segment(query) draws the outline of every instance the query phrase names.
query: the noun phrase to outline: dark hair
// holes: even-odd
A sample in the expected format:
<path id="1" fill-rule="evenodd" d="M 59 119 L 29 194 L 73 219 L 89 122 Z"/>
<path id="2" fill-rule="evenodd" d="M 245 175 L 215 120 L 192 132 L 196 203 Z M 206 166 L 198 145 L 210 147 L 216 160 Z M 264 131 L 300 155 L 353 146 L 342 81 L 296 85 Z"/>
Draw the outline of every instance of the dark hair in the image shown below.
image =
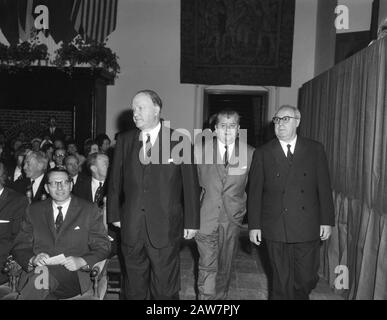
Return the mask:
<path id="1" fill-rule="evenodd" d="M 106 134 L 102 133 L 98 135 L 97 135 L 96 139 L 95 139 L 97 143 L 98 147 L 101 147 L 104 141 L 107 140 L 110 142 L 112 141 L 110 139 Z"/>
<path id="2" fill-rule="evenodd" d="M 154 105 L 156 105 L 160 107 L 161 110 L 162 106 L 162 101 L 160 97 L 155 91 L 149 89 L 146 89 L 138 91 L 135 95 L 136 96 L 139 94 L 144 94 L 148 96 L 152 101 Z"/>
<path id="3" fill-rule="evenodd" d="M 42 151 L 46 153 L 49 148 L 53 148 L 54 150 L 54 145 L 51 143 L 46 143 L 41 147 L 41 151 Z"/>
<path id="4" fill-rule="evenodd" d="M 240 120 L 240 116 L 238 112 L 234 110 L 230 109 L 224 109 L 217 113 L 215 121 L 216 126 L 219 122 L 219 118 L 222 116 L 227 117 L 227 118 L 235 116 L 238 124 L 239 124 Z"/>
<path id="5" fill-rule="evenodd" d="M 59 172 L 66 173 L 69 179 L 70 177 L 70 176 L 69 172 L 65 169 L 61 167 L 55 167 L 53 168 L 52 168 L 48 170 L 46 175 L 46 179 L 45 183 L 48 184 L 49 180 L 50 177 L 52 173 Z"/>

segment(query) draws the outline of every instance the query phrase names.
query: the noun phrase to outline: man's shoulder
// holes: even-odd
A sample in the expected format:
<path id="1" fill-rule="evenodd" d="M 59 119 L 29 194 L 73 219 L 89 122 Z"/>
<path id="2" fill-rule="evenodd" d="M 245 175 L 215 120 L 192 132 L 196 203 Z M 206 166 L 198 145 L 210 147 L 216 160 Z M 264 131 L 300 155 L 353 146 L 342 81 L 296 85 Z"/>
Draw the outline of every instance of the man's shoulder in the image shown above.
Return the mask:
<path id="1" fill-rule="evenodd" d="M 22 203 L 28 204 L 28 200 L 26 196 L 10 188 L 6 187 L 5 187 L 3 192 L 6 192 L 7 196 L 7 198 L 11 201 L 16 204 L 24 204 Z"/>
<path id="2" fill-rule="evenodd" d="M 311 148 L 323 148 L 323 144 L 320 142 L 316 140 L 300 136 L 298 136 L 297 139 L 297 143 L 303 144 L 303 146 Z"/>
<path id="3" fill-rule="evenodd" d="M 139 132 L 140 131 L 136 128 L 132 129 L 129 129 L 131 130 L 121 132 L 117 134 L 117 140 L 122 140 L 133 139 Z"/>

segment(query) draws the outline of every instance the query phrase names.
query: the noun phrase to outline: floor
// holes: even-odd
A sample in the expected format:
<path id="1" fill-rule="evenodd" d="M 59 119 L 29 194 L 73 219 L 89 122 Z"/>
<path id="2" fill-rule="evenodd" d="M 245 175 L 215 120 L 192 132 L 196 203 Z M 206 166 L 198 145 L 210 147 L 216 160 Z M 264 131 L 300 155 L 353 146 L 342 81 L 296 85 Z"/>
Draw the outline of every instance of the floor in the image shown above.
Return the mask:
<path id="1" fill-rule="evenodd" d="M 239 249 L 234 263 L 231 282 L 228 299 L 233 300 L 268 300 L 268 279 L 265 270 L 267 270 L 267 259 L 265 256 L 264 248 L 251 245 L 248 239 L 247 231 L 241 232 Z M 195 285 L 195 258 L 197 258 L 197 252 L 194 240 L 184 241 L 181 252 L 181 284 L 180 299 L 185 300 L 196 300 Z M 343 300 L 341 296 L 335 294 L 324 279 L 320 279 L 319 283 L 315 289 L 311 294 L 310 298 L 313 300 Z M 106 295 L 105 299 L 110 300 L 119 299 L 117 294 L 112 293 Z"/>

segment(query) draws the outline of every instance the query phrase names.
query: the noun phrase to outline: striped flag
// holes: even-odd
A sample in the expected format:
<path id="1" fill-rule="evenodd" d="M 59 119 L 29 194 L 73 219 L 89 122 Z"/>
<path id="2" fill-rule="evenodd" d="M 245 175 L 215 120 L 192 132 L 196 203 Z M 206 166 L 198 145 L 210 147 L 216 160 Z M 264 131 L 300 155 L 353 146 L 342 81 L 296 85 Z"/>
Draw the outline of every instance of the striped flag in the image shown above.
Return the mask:
<path id="1" fill-rule="evenodd" d="M 117 17 L 117 8 L 118 0 L 75 0 L 72 8 L 71 19 L 74 25 L 74 29 L 87 40 L 91 40 L 101 42 L 105 41 L 106 37 L 114 31 L 116 27 Z"/>

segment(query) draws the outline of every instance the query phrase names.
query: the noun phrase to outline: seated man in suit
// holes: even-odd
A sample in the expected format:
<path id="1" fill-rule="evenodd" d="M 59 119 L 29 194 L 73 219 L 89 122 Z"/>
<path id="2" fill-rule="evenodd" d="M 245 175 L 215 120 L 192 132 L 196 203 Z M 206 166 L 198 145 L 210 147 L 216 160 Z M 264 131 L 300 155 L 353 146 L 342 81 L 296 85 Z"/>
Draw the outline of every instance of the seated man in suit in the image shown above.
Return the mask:
<path id="1" fill-rule="evenodd" d="M 84 188 L 87 181 L 90 181 L 88 176 L 80 171 L 81 167 L 79 160 L 79 158 L 75 155 L 70 154 L 66 157 L 64 161 L 65 167 L 69 174 L 71 179 L 72 179 L 73 185 L 72 194 L 76 196 L 80 196 L 82 193 L 82 188 Z"/>
<path id="2" fill-rule="evenodd" d="M 48 164 L 48 160 L 46 156 L 43 152 L 39 151 L 31 151 L 26 155 L 25 162 L 23 167 L 26 177 L 22 179 L 15 182 L 12 186 L 14 190 L 27 196 L 30 200 L 32 202 L 43 200 L 47 198 L 47 194 L 44 188 L 45 178 L 45 174 Z"/>
<path id="3" fill-rule="evenodd" d="M 57 167 L 48 172 L 47 176 L 46 191 L 50 194 L 51 199 L 35 203 L 30 206 L 22 223 L 20 232 L 16 238 L 12 252 L 16 260 L 27 273 L 25 278 L 29 281 L 20 281 L 20 292 L 19 299 L 66 299 L 87 291 L 91 285 L 89 273 L 81 271 L 89 269 L 96 263 L 107 258 L 110 252 L 110 243 L 108 239 L 102 216 L 95 205 L 71 195 L 72 184 L 68 172 Z M 49 274 L 47 286 L 36 286 L 36 278 L 41 274 L 31 271 L 38 266 L 47 266 L 43 271 Z M 63 258 L 54 265 L 48 263 L 50 257 L 57 256 L 63 254 Z"/>
<path id="4" fill-rule="evenodd" d="M 63 140 L 65 136 L 62 129 L 58 127 L 57 128 L 56 117 L 54 116 L 52 116 L 49 118 L 48 127 L 43 133 L 42 135 L 45 139 L 47 137 L 53 142 L 58 139 L 61 140 Z"/>
<path id="5" fill-rule="evenodd" d="M 4 186 L 7 176 L 7 172 L 4 163 L 0 162 L 0 271 L 3 267 L 12 247 L 13 242 L 20 228 L 20 224 L 26 208 L 28 205 L 28 201 L 26 197 Z M 8 278 L 6 274 L 0 272 L 0 285 L 7 282 Z"/>

